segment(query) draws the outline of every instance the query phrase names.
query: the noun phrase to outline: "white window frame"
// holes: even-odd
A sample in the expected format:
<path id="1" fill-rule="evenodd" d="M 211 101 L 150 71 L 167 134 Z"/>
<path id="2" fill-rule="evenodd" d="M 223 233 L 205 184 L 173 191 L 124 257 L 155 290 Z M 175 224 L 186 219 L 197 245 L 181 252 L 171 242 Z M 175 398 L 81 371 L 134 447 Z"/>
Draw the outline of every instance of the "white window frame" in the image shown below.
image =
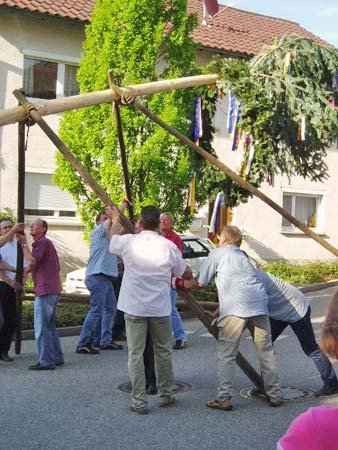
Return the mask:
<path id="1" fill-rule="evenodd" d="M 312 197 L 317 198 L 317 226 L 309 229 L 318 234 L 325 234 L 325 228 L 324 213 L 325 209 L 326 195 L 325 191 L 321 190 L 307 189 L 294 188 L 290 187 L 281 187 L 282 194 L 281 199 L 281 204 L 283 205 L 284 194 L 292 196 L 292 204 L 291 215 L 295 216 L 295 196 L 306 197 Z M 293 225 L 286 227 L 281 224 L 281 232 L 284 234 L 305 234 L 301 230 Z"/>
<path id="2" fill-rule="evenodd" d="M 79 58 L 70 56 L 34 50 L 30 49 L 22 48 L 23 60 L 23 69 L 24 67 L 24 62 L 25 58 L 30 58 L 39 60 L 43 61 L 47 61 L 54 62 L 58 64 L 57 69 L 56 92 L 56 98 L 64 98 L 65 70 L 66 65 L 70 65 L 79 66 Z M 29 97 L 29 99 L 42 100 L 46 100 L 35 97 Z"/>

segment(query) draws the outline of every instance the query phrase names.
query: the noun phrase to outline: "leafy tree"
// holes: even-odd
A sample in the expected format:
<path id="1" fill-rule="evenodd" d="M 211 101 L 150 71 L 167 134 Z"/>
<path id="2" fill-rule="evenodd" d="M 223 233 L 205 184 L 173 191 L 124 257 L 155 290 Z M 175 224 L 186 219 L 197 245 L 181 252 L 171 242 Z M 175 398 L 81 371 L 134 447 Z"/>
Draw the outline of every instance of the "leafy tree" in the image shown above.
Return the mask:
<path id="1" fill-rule="evenodd" d="M 195 23 L 195 17 L 186 14 L 186 0 L 99 0 L 96 4 L 90 23 L 86 28 L 86 39 L 78 73 L 78 79 L 82 93 L 108 89 L 107 69 L 112 69 L 117 83 L 124 86 L 168 78 L 187 76 L 197 72 L 195 61 L 195 47 L 189 35 Z M 191 169 L 202 170 L 192 156 L 190 151 L 177 142 L 176 138 L 168 134 L 131 107 L 122 107 L 121 112 L 134 203 L 138 212 L 145 204 L 156 204 L 163 210 L 172 211 L 176 216 L 178 228 L 185 229 L 192 219 L 184 214 L 184 210 Z M 72 152 L 85 166 L 116 203 L 120 202 L 124 195 L 124 185 L 116 131 L 112 121 L 111 105 L 102 104 L 97 106 L 66 113 L 61 124 L 61 137 Z M 147 97 L 143 103 L 163 120 L 186 134 L 190 134 L 196 93 L 187 89 Z M 66 190 L 74 197 L 83 221 L 89 229 L 92 225 L 93 216 L 102 206 L 97 198 L 87 187 L 61 155 L 57 155 L 57 168 L 54 180 L 61 188 Z"/>
<path id="2" fill-rule="evenodd" d="M 278 40 L 250 61 L 235 59 L 216 59 L 204 70 L 218 72 L 223 80 L 218 85 L 224 92 L 231 91 L 241 101 L 242 111 L 240 129 L 251 135 L 255 148 L 255 152 L 250 171 L 246 179 L 255 186 L 260 186 L 269 172 L 285 174 L 289 176 L 298 175 L 317 181 L 324 181 L 328 176 L 328 168 L 325 161 L 326 151 L 337 139 L 338 133 L 338 92 L 332 81 L 338 72 L 338 50 L 333 47 L 325 47 L 315 44 L 311 40 L 294 36 L 287 36 Z M 205 184 L 210 192 L 224 191 L 227 205 L 233 206 L 247 200 L 250 194 L 225 175 L 215 170 L 205 171 Z M 301 140 L 299 135 L 301 118 L 304 117 L 306 126 L 305 140 Z M 244 166 L 249 155 L 247 150 L 243 164 Z M 285 59 L 289 60 L 288 66 Z"/>

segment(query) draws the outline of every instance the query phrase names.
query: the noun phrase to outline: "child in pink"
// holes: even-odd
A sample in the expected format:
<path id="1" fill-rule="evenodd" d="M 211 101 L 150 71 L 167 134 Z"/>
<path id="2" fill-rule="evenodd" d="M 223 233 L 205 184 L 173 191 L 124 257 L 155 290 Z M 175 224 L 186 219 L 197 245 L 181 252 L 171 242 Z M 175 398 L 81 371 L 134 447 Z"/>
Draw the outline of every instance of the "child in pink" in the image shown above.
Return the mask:
<path id="1" fill-rule="evenodd" d="M 279 441 L 277 445 L 277 450 L 338 450 L 338 408 L 333 408 L 325 406 L 316 407 L 310 408 L 294 420 L 286 433 Z"/>

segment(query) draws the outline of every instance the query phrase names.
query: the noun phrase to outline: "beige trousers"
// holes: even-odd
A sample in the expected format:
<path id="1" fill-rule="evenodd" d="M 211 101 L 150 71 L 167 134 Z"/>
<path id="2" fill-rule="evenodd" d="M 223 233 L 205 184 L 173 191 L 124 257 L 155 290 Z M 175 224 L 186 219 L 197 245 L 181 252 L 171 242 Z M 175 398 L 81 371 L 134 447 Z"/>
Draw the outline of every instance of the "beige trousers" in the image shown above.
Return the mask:
<path id="1" fill-rule="evenodd" d="M 133 316 L 125 313 L 126 330 L 128 347 L 128 366 L 129 374 L 132 385 L 131 397 L 133 406 L 147 406 L 145 371 L 143 359 L 143 354 L 145 347 L 148 326 L 152 337 L 154 349 L 154 357 L 156 378 L 159 397 L 167 397 L 172 395 L 173 389 L 173 372 L 171 352 L 171 341 L 172 337 L 170 316 L 160 317 L 147 317 Z"/>
<path id="2" fill-rule="evenodd" d="M 282 395 L 276 370 L 276 362 L 275 355 L 271 339 L 270 325 L 268 316 L 256 316 L 248 318 L 241 318 L 234 316 L 227 316 L 219 322 L 219 338 L 218 345 L 218 372 L 219 382 L 217 400 L 224 401 L 230 399 L 233 394 L 233 383 L 235 367 L 235 361 L 242 335 L 246 328 L 248 328 L 252 337 L 259 357 L 261 372 L 266 393 L 273 398 L 281 398 Z"/>

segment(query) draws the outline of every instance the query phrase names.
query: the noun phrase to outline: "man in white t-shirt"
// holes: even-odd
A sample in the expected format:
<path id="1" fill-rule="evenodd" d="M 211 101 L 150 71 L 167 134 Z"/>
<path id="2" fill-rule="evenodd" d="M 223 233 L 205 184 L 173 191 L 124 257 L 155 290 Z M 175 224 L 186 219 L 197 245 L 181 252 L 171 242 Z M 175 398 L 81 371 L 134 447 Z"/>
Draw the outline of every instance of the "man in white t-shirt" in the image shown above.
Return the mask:
<path id="1" fill-rule="evenodd" d="M 147 332 L 149 328 L 153 340 L 155 361 L 155 368 L 159 400 L 159 406 L 164 407 L 171 406 L 176 398 L 172 395 L 173 383 L 173 372 L 171 354 L 171 303 L 170 294 L 172 272 L 175 276 L 187 279 L 192 278 L 192 273 L 175 244 L 161 236 L 156 231 L 159 225 L 160 212 L 154 206 L 147 206 L 141 211 L 139 223 L 142 232 L 134 235 L 130 234 L 121 235 L 121 228 L 119 224 L 117 212 L 111 208 L 107 208 L 107 213 L 113 219 L 109 234 L 110 239 L 110 252 L 122 258 L 125 269 L 119 297 L 119 309 L 125 313 L 126 328 L 128 347 L 128 365 L 132 388 L 131 397 L 132 401 L 130 409 L 140 414 L 148 414 L 143 357 Z"/>

